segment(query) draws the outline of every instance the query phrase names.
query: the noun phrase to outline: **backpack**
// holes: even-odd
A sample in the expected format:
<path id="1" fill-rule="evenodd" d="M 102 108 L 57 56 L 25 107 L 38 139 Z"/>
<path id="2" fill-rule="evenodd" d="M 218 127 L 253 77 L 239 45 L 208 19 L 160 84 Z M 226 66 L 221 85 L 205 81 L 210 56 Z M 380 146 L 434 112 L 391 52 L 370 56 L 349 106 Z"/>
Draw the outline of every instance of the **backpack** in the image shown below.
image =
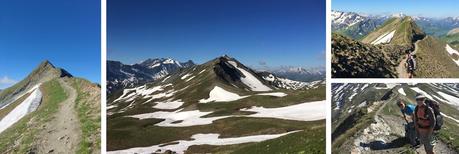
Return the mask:
<path id="1" fill-rule="evenodd" d="M 426 114 L 430 108 L 432 109 L 434 113 L 433 112 L 434 117 L 435 115 L 436 123 L 434 127 L 434 130 L 440 130 L 443 124 L 443 118 L 441 114 L 440 113 L 440 107 L 438 103 L 432 100 L 428 99 L 425 100 L 426 107 L 424 113 Z M 415 114 L 417 114 L 418 108 L 417 106 L 415 109 Z M 425 114 L 424 116 L 426 116 Z"/>
<path id="2" fill-rule="evenodd" d="M 407 60 L 407 62 L 406 62 L 408 65 L 409 70 L 416 70 L 416 62 L 413 56 L 410 56 Z"/>

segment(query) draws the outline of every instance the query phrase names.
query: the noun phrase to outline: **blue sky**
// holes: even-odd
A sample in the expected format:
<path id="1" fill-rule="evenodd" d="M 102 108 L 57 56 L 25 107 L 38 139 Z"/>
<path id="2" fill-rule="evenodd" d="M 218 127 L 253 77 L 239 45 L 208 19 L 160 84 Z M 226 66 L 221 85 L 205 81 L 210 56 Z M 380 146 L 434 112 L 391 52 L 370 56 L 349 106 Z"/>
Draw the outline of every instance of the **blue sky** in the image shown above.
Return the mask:
<path id="1" fill-rule="evenodd" d="M 349 11 L 361 13 L 378 14 L 390 14 L 403 12 L 405 14 L 415 16 L 438 17 L 447 17 L 451 16 L 455 17 L 459 16 L 459 12 L 457 11 L 459 6 L 459 0 L 332 0 L 332 9 L 342 11 Z"/>
<path id="2" fill-rule="evenodd" d="M 0 2 L 0 88 L 5 88 L 26 77 L 43 60 L 48 59 L 56 66 L 64 68 L 75 76 L 86 78 L 93 82 L 100 82 L 100 2 L 97 0 L 4 0 Z"/>
<path id="3" fill-rule="evenodd" d="M 190 59 L 198 63 L 202 63 L 222 55 L 227 54 L 247 65 L 256 67 L 263 66 L 269 66 L 273 67 L 284 66 L 316 67 L 325 65 L 325 0 L 195 0 L 191 1 L 183 0 L 109 0 L 107 6 L 108 59 L 121 61 L 128 64 L 132 64 L 148 58 L 168 57 L 183 61 Z"/>

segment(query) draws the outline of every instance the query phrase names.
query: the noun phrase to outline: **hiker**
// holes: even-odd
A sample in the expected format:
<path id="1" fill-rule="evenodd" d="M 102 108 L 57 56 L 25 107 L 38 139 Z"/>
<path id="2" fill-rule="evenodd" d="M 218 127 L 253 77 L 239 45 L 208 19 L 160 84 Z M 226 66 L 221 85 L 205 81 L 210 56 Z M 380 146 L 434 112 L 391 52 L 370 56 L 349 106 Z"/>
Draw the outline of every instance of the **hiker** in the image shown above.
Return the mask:
<path id="1" fill-rule="evenodd" d="M 404 119 L 406 121 L 405 128 L 405 136 L 409 141 L 413 148 L 414 147 L 418 145 L 416 131 L 415 129 L 413 117 L 414 117 L 414 113 L 416 106 L 412 104 L 405 104 L 404 102 L 400 101 L 398 101 L 397 104 L 401 111 Z"/>
<path id="2" fill-rule="evenodd" d="M 436 119 L 434 111 L 430 106 L 426 104 L 426 100 L 427 100 L 426 96 L 422 94 L 418 94 L 417 93 L 416 98 L 417 105 L 415 109 L 414 119 L 416 132 L 418 133 L 418 137 L 420 141 L 420 143 L 424 145 L 424 148 L 427 154 L 433 154 L 434 142 L 434 128 L 436 124 Z"/>
<path id="3" fill-rule="evenodd" d="M 409 78 L 413 78 L 414 72 L 416 69 L 416 62 L 415 58 L 411 53 L 407 53 L 407 59 L 405 63 L 405 65 L 407 69 L 408 76 Z"/>

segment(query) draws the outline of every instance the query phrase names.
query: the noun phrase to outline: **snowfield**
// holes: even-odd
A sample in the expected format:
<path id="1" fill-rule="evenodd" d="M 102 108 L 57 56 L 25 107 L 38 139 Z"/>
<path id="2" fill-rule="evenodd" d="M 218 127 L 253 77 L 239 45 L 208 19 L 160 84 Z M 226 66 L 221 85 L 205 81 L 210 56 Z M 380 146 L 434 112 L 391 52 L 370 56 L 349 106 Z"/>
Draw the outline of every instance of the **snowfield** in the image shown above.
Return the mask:
<path id="1" fill-rule="evenodd" d="M 166 109 L 164 110 L 171 109 L 176 109 L 183 105 L 185 103 L 179 99 L 179 100 L 164 102 L 156 102 L 156 105 L 152 107 L 158 109 Z"/>
<path id="2" fill-rule="evenodd" d="M 216 102 L 226 102 L 238 100 L 249 96 L 240 96 L 237 94 L 224 90 L 224 89 L 217 86 L 216 86 L 210 91 L 209 96 L 210 97 L 206 99 L 202 99 L 198 101 L 201 103 Z"/>
<path id="3" fill-rule="evenodd" d="M 458 123 L 459 126 L 459 120 L 454 118 L 454 117 L 449 116 L 443 113 L 440 113 L 441 115 L 454 121 L 457 123 Z"/>
<path id="4" fill-rule="evenodd" d="M 272 93 L 260 93 L 255 95 L 259 95 L 268 96 L 283 97 L 288 95 L 282 92 L 274 92 Z"/>
<path id="5" fill-rule="evenodd" d="M 386 33 L 380 36 L 375 40 L 372 42 L 370 43 L 374 45 L 375 45 L 383 43 L 389 43 L 393 37 L 396 31 L 395 29 L 394 31 Z"/>
<path id="6" fill-rule="evenodd" d="M 245 143 L 254 142 L 259 142 L 276 138 L 292 133 L 296 132 L 298 131 L 293 131 L 285 133 L 280 134 L 264 135 L 258 135 L 238 137 L 228 138 L 219 138 L 220 134 L 196 134 L 191 136 L 192 140 L 181 140 L 175 141 L 168 143 L 146 147 L 141 147 L 122 150 L 116 151 L 111 151 L 106 153 L 113 154 L 129 154 L 133 153 L 148 154 L 154 152 L 163 153 L 167 151 L 167 150 L 171 150 L 177 153 L 182 154 L 192 145 L 228 145 Z M 171 143 L 177 143 L 175 144 L 169 144 Z"/>
<path id="7" fill-rule="evenodd" d="M 134 88 L 128 89 L 124 89 L 122 95 L 113 102 L 116 102 L 121 100 L 125 100 L 128 102 L 132 101 L 136 98 L 140 96 L 141 96 L 144 98 L 158 98 L 172 95 L 171 92 L 168 92 L 168 94 L 164 94 L 150 95 L 156 92 L 162 91 L 167 87 L 172 86 L 172 84 L 165 84 L 167 85 L 156 86 L 151 88 L 147 88 L 146 85 L 141 86 Z"/>
<path id="8" fill-rule="evenodd" d="M 453 105 L 457 107 L 459 107 L 459 98 L 442 92 L 437 92 L 440 96 L 446 99 L 447 101 L 446 103 Z"/>
<path id="9" fill-rule="evenodd" d="M 0 106 L 0 110 L 5 108 L 10 104 L 14 102 L 18 99 L 29 93 L 33 92 L 36 89 L 40 87 L 41 83 L 38 83 L 38 84 L 29 89 L 28 91 L 24 92 L 23 93 L 16 96 L 9 100 L 7 100 L 3 102 L 0 103 L 0 105 L 4 104 L 3 105 L 1 108 Z"/>
<path id="10" fill-rule="evenodd" d="M 398 91 L 400 94 L 407 96 L 406 93 L 405 93 L 403 88 L 399 88 Z"/>
<path id="11" fill-rule="evenodd" d="M 269 91 L 273 90 L 265 85 L 249 72 L 243 69 L 238 67 L 236 62 L 232 61 L 228 61 L 230 64 L 241 72 L 242 72 L 245 77 L 241 77 L 241 81 L 246 85 L 251 88 L 252 91 Z"/>
<path id="12" fill-rule="evenodd" d="M 317 101 L 315 102 L 308 102 L 300 104 L 283 107 L 277 108 L 252 107 L 248 109 L 241 109 L 241 111 L 245 111 L 256 112 L 255 114 L 247 115 L 249 117 L 264 117 L 282 119 L 290 120 L 307 121 L 311 121 L 325 119 L 326 115 L 326 105 L 325 101 Z"/>
<path id="13" fill-rule="evenodd" d="M 454 54 L 459 55 L 459 52 L 456 50 L 452 48 L 447 44 L 445 48 L 446 50 L 449 54 L 451 56 Z M 459 66 L 459 59 L 457 60 L 452 59 L 456 64 L 457 65 Z"/>
<path id="14" fill-rule="evenodd" d="M 194 78 L 196 77 L 194 76 L 193 76 L 189 78 L 184 81 L 187 82 L 193 79 Z"/>
<path id="15" fill-rule="evenodd" d="M 27 98 L 9 113 L 2 119 L 0 121 L 0 133 L 7 129 L 7 128 L 11 126 L 29 113 L 34 111 L 37 109 L 41 102 L 42 96 L 42 94 L 38 87 L 34 89 L 34 91 Z"/>
<path id="16" fill-rule="evenodd" d="M 182 109 L 173 112 L 161 111 L 151 113 L 139 114 L 140 115 L 127 116 L 130 117 L 137 118 L 141 120 L 144 119 L 148 119 L 152 118 L 159 119 L 165 119 L 165 120 L 159 123 L 155 124 L 156 126 L 169 127 L 184 127 L 201 125 L 205 125 L 210 124 L 215 120 L 226 118 L 231 116 L 210 117 L 206 118 L 200 118 L 213 112 L 202 112 L 198 110 L 186 111 L 181 112 Z"/>
<path id="17" fill-rule="evenodd" d="M 432 100 L 434 100 L 434 98 L 430 95 L 417 87 L 412 87 L 411 89 L 417 92 L 418 93 L 424 94 L 426 97 Z"/>
<path id="18" fill-rule="evenodd" d="M 181 79 L 183 80 L 192 75 L 193 74 L 186 74 L 182 76 Z"/>

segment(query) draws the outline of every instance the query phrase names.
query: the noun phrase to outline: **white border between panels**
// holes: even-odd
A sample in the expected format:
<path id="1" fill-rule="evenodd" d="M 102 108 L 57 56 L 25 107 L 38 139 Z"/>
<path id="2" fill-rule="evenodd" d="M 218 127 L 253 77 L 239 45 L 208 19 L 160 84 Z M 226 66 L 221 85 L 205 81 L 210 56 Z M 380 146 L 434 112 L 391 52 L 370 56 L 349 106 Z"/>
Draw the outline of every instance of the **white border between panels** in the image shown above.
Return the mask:
<path id="1" fill-rule="evenodd" d="M 106 153 L 107 137 L 106 137 L 107 132 L 106 111 L 106 66 L 107 46 L 106 19 L 106 0 L 101 0 L 101 52 L 101 82 L 101 133 L 101 153 L 104 154 Z"/>

